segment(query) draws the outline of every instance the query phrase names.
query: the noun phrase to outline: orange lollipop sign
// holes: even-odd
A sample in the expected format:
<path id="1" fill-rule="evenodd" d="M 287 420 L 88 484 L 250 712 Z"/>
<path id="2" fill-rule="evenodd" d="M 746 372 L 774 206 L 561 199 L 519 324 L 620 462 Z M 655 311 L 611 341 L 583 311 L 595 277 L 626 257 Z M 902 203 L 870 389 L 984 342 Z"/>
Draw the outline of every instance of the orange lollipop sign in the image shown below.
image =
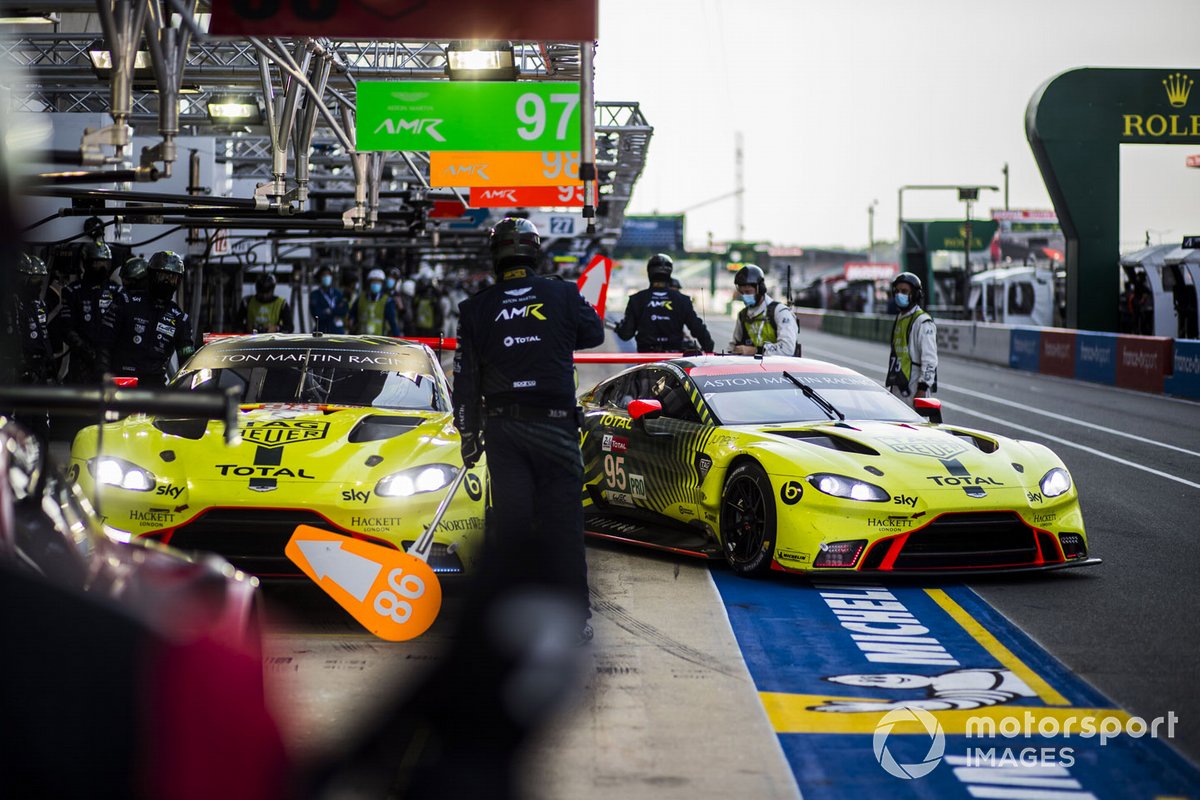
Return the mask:
<path id="1" fill-rule="evenodd" d="M 285 554 L 306 574 L 368 630 L 384 640 L 405 641 L 421 635 L 433 624 L 440 610 L 442 599 L 440 583 L 427 561 L 435 529 L 466 473 L 462 467 L 426 530 L 407 553 L 306 525 L 298 525 L 285 549 Z"/>

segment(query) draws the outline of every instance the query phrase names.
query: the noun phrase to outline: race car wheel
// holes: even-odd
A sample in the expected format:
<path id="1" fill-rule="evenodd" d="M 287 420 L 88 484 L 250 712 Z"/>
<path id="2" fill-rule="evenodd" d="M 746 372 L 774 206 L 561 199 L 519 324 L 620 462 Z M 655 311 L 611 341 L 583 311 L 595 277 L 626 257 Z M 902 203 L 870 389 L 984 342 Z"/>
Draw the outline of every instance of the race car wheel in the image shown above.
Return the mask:
<path id="1" fill-rule="evenodd" d="M 762 575 L 770 569 L 776 539 L 776 516 L 773 494 L 768 476 L 758 463 L 747 461 L 733 469 L 726 481 L 722 497 L 720 522 L 724 556 L 734 573 L 747 577 Z"/>

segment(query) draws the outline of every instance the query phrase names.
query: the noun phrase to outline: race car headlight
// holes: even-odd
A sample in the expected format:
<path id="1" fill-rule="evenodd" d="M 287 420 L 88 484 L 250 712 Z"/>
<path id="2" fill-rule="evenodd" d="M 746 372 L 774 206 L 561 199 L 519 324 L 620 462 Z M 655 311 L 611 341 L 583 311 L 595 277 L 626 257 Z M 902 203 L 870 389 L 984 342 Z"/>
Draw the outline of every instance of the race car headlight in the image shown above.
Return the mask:
<path id="1" fill-rule="evenodd" d="M 97 482 L 134 491 L 150 491 L 155 487 L 156 477 L 150 472 L 122 459 L 110 456 L 89 459 L 87 463 L 89 471 Z"/>
<path id="2" fill-rule="evenodd" d="M 449 464 L 432 464 L 411 468 L 386 476 L 379 481 L 375 489 L 376 495 L 384 497 L 406 497 L 416 494 L 435 491 L 444 487 L 453 480 L 457 470 Z"/>
<path id="3" fill-rule="evenodd" d="M 1048 498 L 1060 496 L 1070 490 L 1071 486 L 1071 478 L 1067 470 L 1060 468 L 1053 468 L 1042 477 L 1040 483 L 1040 487 L 1044 496 Z"/>
<path id="4" fill-rule="evenodd" d="M 835 474 L 821 473 L 808 476 L 807 480 L 815 488 L 822 493 L 836 497 L 868 502 L 886 502 L 891 500 L 891 495 L 879 486 L 859 480 Z"/>

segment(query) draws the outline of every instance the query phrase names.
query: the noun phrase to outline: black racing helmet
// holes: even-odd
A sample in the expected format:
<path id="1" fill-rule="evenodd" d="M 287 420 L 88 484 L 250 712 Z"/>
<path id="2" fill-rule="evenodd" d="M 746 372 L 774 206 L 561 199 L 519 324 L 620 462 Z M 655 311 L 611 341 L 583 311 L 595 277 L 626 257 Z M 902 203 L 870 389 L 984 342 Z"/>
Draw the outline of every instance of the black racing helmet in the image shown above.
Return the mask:
<path id="1" fill-rule="evenodd" d="M 148 265 L 149 272 L 164 272 L 182 276 L 185 271 L 184 259 L 178 254 L 172 251 L 160 251 L 153 254 L 150 259 Z"/>
<path id="2" fill-rule="evenodd" d="M 489 243 L 494 269 L 498 272 L 505 268 L 519 266 L 535 266 L 541 257 L 540 236 L 535 225 L 527 219 L 519 218 L 504 218 L 491 229 Z"/>
<path id="3" fill-rule="evenodd" d="M 750 264 L 743 266 L 734 276 L 734 286 L 753 285 L 765 293 L 766 287 L 766 276 L 762 269 L 756 265 Z"/>
<path id="4" fill-rule="evenodd" d="M 41 258 L 26 253 L 22 253 L 19 260 L 18 270 L 20 274 L 29 278 L 35 278 L 39 280 L 49 275 L 45 262 Z"/>
<path id="5" fill-rule="evenodd" d="M 103 272 L 106 278 L 111 273 L 112 265 L 112 250 L 104 241 L 88 241 L 80 248 L 80 261 L 85 272 L 96 274 Z"/>
<path id="6" fill-rule="evenodd" d="M 148 275 L 148 265 L 145 259 L 138 257 L 132 257 L 125 262 L 121 267 L 119 273 L 123 285 L 134 285 L 146 279 Z"/>
<path id="7" fill-rule="evenodd" d="M 85 263 L 98 260 L 112 260 L 112 252 L 110 247 L 104 241 L 92 241 L 86 243 L 81 247 L 80 256 Z"/>
<path id="8" fill-rule="evenodd" d="M 647 274 L 650 281 L 668 281 L 673 271 L 673 261 L 669 255 L 663 253 L 659 253 L 650 257 L 647 263 Z"/>
<path id="9" fill-rule="evenodd" d="M 923 301 L 923 286 L 919 277 L 915 274 L 911 272 L 902 272 L 893 278 L 891 285 L 893 296 L 899 283 L 908 283 L 913 289 L 912 293 L 914 305 L 920 305 Z"/>
<path id="10" fill-rule="evenodd" d="M 256 292 L 263 295 L 274 293 L 277 283 L 274 273 L 264 272 L 257 277 L 255 284 Z"/>

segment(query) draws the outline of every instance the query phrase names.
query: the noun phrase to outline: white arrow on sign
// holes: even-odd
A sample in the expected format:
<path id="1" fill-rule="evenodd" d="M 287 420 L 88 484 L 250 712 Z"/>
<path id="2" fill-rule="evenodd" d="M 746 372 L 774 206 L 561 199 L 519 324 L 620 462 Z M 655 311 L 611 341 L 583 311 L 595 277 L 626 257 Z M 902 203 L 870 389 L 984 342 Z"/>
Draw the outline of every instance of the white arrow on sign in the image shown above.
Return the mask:
<path id="1" fill-rule="evenodd" d="M 341 542 L 306 540 L 298 540 L 296 544 L 312 567 L 318 580 L 328 577 L 360 602 L 364 602 L 369 591 L 382 568 L 382 565 L 362 556 L 343 550 Z"/>

